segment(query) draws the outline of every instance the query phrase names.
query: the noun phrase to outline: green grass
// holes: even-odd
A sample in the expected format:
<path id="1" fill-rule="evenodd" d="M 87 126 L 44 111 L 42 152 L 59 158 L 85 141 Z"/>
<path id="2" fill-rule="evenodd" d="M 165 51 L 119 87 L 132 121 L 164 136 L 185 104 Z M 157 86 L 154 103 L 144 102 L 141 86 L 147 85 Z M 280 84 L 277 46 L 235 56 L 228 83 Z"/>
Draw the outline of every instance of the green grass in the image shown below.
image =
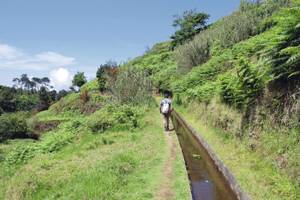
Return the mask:
<path id="1" fill-rule="evenodd" d="M 147 116 L 143 118 L 141 128 L 130 131 L 107 131 L 101 134 L 93 134 L 86 129 L 82 128 L 76 129 L 72 128 L 71 131 L 77 131 L 71 138 L 58 149 L 52 152 L 42 152 L 38 151 L 29 159 L 26 162 L 11 166 L 3 163 L 5 162 L 0 160 L 0 199 L 18 200 L 19 199 L 107 199 L 111 200 L 118 199 L 154 199 L 156 193 L 160 186 L 164 165 L 168 155 L 162 129 L 161 120 L 159 114 L 152 109 L 147 111 L 149 111 Z M 178 150 L 172 182 L 174 199 L 189 199 L 189 187 L 182 156 Z M 57 135 L 57 139 L 52 142 L 59 142 L 63 135 L 69 135 L 67 125 L 60 125 L 58 132 L 46 133 L 39 142 L 27 141 L 9 141 L 9 144 L 0 144 L 1 155 L 5 157 L 18 146 L 32 146 L 41 145 L 51 141 L 49 138 L 56 137 L 51 135 Z M 72 123 L 72 121 L 63 123 Z"/>
<path id="2" fill-rule="evenodd" d="M 251 151 L 248 146 L 246 141 L 242 141 L 220 130 L 201 122 L 200 117 L 197 113 L 197 109 L 178 107 L 177 109 L 184 117 L 206 140 L 211 146 L 214 151 L 218 156 L 233 173 L 244 190 L 249 193 L 252 199 L 259 200 L 296 200 L 300 196 L 299 184 L 293 181 L 285 174 L 280 172 L 278 168 L 276 168 L 272 162 L 261 154 L 260 153 Z"/>

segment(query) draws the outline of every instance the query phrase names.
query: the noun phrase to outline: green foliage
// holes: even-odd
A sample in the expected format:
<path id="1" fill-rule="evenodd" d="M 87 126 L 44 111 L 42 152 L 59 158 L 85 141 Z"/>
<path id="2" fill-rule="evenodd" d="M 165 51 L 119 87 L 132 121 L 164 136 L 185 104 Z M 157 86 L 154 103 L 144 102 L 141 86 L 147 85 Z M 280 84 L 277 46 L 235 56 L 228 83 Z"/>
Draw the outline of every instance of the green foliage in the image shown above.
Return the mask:
<path id="1" fill-rule="evenodd" d="M 23 138 L 28 137 L 28 128 L 26 122 L 27 117 L 28 119 L 28 113 L 20 112 L 16 112 L 18 113 L 5 114 L 1 115 L 0 118 L 0 142 L 7 139 L 16 138 Z"/>
<path id="2" fill-rule="evenodd" d="M 254 104 L 257 98 L 261 92 L 263 87 L 261 77 L 254 67 L 250 65 L 250 63 L 243 59 L 241 59 L 238 64 L 236 70 L 236 74 L 234 77 L 232 73 L 228 73 L 220 77 L 220 96 L 222 101 L 239 109 L 246 108 Z"/>
<path id="3" fill-rule="evenodd" d="M 153 46 L 153 48 L 142 56 L 138 57 L 131 61 L 124 66 L 131 66 L 140 70 L 144 71 L 147 75 L 152 80 L 153 86 L 161 90 L 170 90 L 172 82 L 177 79 L 179 75 L 176 70 L 176 65 L 173 58 L 173 53 L 170 49 L 170 42 L 165 42 L 163 43 L 159 43 Z"/>
<path id="4" fill-rule="evenodd" d="M 16 102 L 16 110 L 19 111 L 29 111 L 33 109 L 38 105 L 39 101 L 39 99 L 37 95 L 33 94 L 19 94 L 21 95 L 17 95 Z"/>
<path id="5" fill-rule="evenodd" d="M 138 104 L 148 104 L 152 102 L 152 85 L 147 73 L 138 69 L 128 66 L 127 67 L 123 67 L 119 72 L 117 77 L 115 81 L 111 83 L 110 88 L 111 86 L 111 91 L 115 99 L 120 103 L 128 103 L 137 105 Z"/>
<path id="6" fill-rule="evenodd" d="M 276 18 L 283 31 L 280 34 L 276 43 L 275 48 L 268 50 L 269 60 L 272 66 L 270 72 L 270 73 L 274 75 L 274 82 L 283 83 L 281 82 L 289 83 L 298 82 L 300 75 L 300 25 L 299 21 L 300 15 L 300 11 L 299 7 L 291 8 L 282 13 Z M 290 83 L 286 86 L 291 85 Z"/>
<path id="7" fill-rule="evenodd" d="M 76 86 L 80 88 L 82 86 L 87 82 L 86 78 L 84 74 L 84 72 L 77 72 L 74 76 L 72 82 L 73 86 Z"/>
<path id="8" fill-rule="evenodd" d="M 265 19 L 271 15 L 280 8 L 288 5 L 288 1 L 282 0 L 278 1 L 274 1 L 262 1 L 258 3 L 256 2 L 242 1 L 239 9 L 229 16 L 224 18 L 212 25 L 207 29 L 195 36 L 193 40 L 183 45 L 178 47 L 175 52 L 175 58 L 178 64 L 179 69 L 185 72 L 198 65 L 205 63 L 209 58 L 211 54 L 214 44 L 218 44 L 222 49 L 230 47 L 235 44 L 252 36 L 260 33 L 261 25 Z"/>
<path id="9" fill-rule="evenodd" d="M 197 34 L 206 28 L 207 20 L 209 19 L 209 15 L 205 13 L 198 13 L 193 10 L 189 10 L 191 11 L 186 11 L 184 12 L 182 17 L 180 16 L 176 16 L 176 18 L 173 23 L 173 25 L 175 28 L 179 27 L 179 31 L 178 29 L 171 37 L 172 41 L 171 46 L 173 50 L 176 46 L 184 44 L 185 42 L 190 40 Z"/>
<path id="10" fill-rule="evenodd" d="M 105 69 L 103 67 L 99 67 L 101 68 L 98 68 L 96 76 L 97 78 L 100 92 L 104 92 L 106 90 L 106 86 L 107 82 L 105 75 Z"/>
<path id="11" fill-rule="evenodd" d="M 36 156 L 36 155 L 48 153 L 53 153 L 60 150 L 68 144 L 71 143 L 73 138 L 75 137 L 79 130 L 79 126 L 78 123 L 81 124 L 82 122 L 76 120 L 72 120 L 72 121 L 64 123 L 65 124 L 60 125 L 58 131 L 54 131 L 47 134 L 42 138 L 40 142 L 34 143 L 29 144 L 25 146 L 23 145 L 16 146 L 11 152 L 9 152 L 5 159 L 5 163 L 8 165 L 13 165 L 24 164 L 30 159 Z"/>
<path id="12" fill-rule="evenodd" d="M 110 79 L 111 79 L 115 80 L 117 75 L 117 67 L 118 67 L 117 63 L 110 61 L 103 65 L 100 65 L 100 66 L 97 71 L 96 75 L 100 92 L 103 92 L 108 89 L 108 87 Z"/>
<path id="13" fill-rule="evenodd" d="M 64 97 L 59 101 L 51 106 L 49 110 L 55 114 L 64 114 L 68 113 L 79 114 L 89 114 L 94 112 L 98 109 L 106 102 L 109 97 L 101 96 L 97 93 L 100 93 L 96 91 L 87 92 L 89 91 L 87 89 L 86 91 L 84 86 L 84 91 L 82 87 L 82 89 L 81 93 L 71 93 Z"/>
<path id="14" fill-rule="evenodd" d="M 114 104 L 112 105 L 108 105 L 106 106 L 89 117 L 88 123 L 88 127 L 95 133 L 99 132 L 103 132 L 106 130 L 111 128 L 125 130 L 130 130 L 138 127 L 138 121 L 140 116 L 139 111 L 136 107 L 128 106 L 130 105 L 120 105 Z"/>
<path id="15" fill-rule="evenodd" d="M 181 79 L 175 81 L 171 86 L 173 92 L 177 95 L 184 96 L 188 100 L 193 100 L 194 97 L 197 97 L 201 102 L 201 98 L 206 101 L 210 98 L 212 94 L 216 93 L 217 88 L 214 86 L 214 82 L 216 81 L 219 75 L 223 72 L 233 68 L 233 56 L 231 51 L 227 50 L 222 52 L 224 53 L 210 59 L 207 63 L 206 63 L 199 67 L 193 69 Z M 208 85 L 212 83 L 212 86 Z"/>
<path id="16" fill-rule="evenodd" d="M 38 98 L 37 94 L 31 93 L 25 91 L 17 90 L 18 89 L 2 86 L 0 86 L 0 107 L 3 112 L 7 112 L 24 111 L 29 111 L 36 107 L 38 103 Z"/>
<path id="17" fill-rule="evenodd" d="M 105 135 L 101 134 L 90 134 L 88 130 L 79 130 L 82 134 L 77 135 L 63 147 L 50 153 L 48 151 L 38 152 L 34 150 L 36 156 L 23 164 L 14 164 L 8 165 L 7 161 L 0 161 L 0 199 L 70 199 L 120 199 L 124 200 L 141 199 L 153 199 L 162 180 L 161 174 L 164 168 L 164 162 L 169 156 L 166 145 L 161 128 L 161 119 L 156 117 L 157 113 L 156 109 L 151 109 L 142 121 L 144 122 L 151 121 L 139 131 L 123 131 L 109 132 Z M 170 186 L 176 199 L 189 199 L 190 195 L 190 191 L 183 160 L 179 147 L 176 152 L 176 157 L 171 165 L 175 171 L 172 175 Z M 31 145 L 36 145 L 31 141 L 12 141 L 8 144 L 0 145 L 0 155 L 5 157 L 12 151 L 14 151 L 16 144 L 21 151 L 21 146 L 25 147 Z M 38 143 L 48 140 L 45 134 Z M 58 130 L 58 136 L 66 133 Z M 82 120 L 81 126 L 86 123 Z M 55 134 L 53 131 L 49 135 Z"/>
<path id="18" fill-rule="evenodd" d="M 47 110 L 49 107 L 51 101 L 49 93 L 48 93 L 46 88 L 45 87 L 41 87 L 41 88 L 38 93 L 39 97 L 39 104 L 37 110 L 38 108 L 38 112 L 39 111 Z"/>
<path id="19" fill-rule="evenodd" d="M 217 85 L 210 82 L 206 83 L 208 84 L 199 85 L 192 89 L 188 89 L 186 92 L 190 101 L 195 100 L 202 102 L 209 103 L 212 98 L 216 93 L 216 87 Z"/>
<path id="20" fill-rule="evenodd" d="M 92 80 L 84 84 L 81 88 L 81 90 L 86 90 L 90 92 L 97 91 L 99 90 L 99 87 L 97 79 L 93 79 L 95 80 Z"/>

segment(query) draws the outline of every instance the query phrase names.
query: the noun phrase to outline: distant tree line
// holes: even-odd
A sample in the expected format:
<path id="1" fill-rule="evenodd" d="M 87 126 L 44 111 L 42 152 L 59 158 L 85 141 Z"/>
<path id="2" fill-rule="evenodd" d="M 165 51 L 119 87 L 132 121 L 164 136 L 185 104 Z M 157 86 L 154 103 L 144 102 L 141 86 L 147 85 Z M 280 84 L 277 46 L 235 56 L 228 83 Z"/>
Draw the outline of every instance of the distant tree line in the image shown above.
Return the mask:
<path id="1" fill-rule="evenodd" d="M 22 74 L 20 77 L 12 79 L 14 84 L 13 87 L 1 86 L 0 84 L 0 114 L 21 111 L 29 111 L 34 110 L 40 111 L 48 109 L 50 105 L 64 96 L 69 93 L 65 89 L 58 92 L 50 85 L 50 79 L 47 77 L 39 78 L 37 77 L 29 78 L 27 74 Z"/>

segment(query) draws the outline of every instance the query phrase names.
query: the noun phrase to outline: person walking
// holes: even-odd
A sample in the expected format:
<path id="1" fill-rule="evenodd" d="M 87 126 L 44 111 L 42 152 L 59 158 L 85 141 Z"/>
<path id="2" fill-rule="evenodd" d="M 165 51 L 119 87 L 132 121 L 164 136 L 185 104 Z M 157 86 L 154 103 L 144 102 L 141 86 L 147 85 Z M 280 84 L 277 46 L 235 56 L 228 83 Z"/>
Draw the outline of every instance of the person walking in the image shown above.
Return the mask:
<path id="1" fill-rule="evenodd" d="M 164 99 L 161 101 L 160 106 L 160 112 L 163 116 L 164 122 L 164 129 L 165 131 L 169 131 L 170 130 L 169 127 L 170 115 L 172 111 L 172 106 L 171 95 L 167 93 L 164 94 Z"/>

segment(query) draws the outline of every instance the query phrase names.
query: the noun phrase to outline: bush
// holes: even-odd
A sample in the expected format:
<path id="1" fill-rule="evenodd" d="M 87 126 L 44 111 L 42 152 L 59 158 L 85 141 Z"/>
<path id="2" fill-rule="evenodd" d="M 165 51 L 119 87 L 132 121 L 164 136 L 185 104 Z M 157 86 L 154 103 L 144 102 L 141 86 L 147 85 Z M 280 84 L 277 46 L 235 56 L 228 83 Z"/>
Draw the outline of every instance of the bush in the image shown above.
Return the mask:
<path id="1" fill-rule="evenodd" d="M 87 103 L 90 99 L 90 98 L 89 94 L 87 90 L 82 90 L 80 94 L 80 98 L 81 100 L 84 104 Z"/>
<path id="2" fill-rule="evenodd" d="M 5 159 L 5 163 L 13 166 L 26 163 L 28 160 L 36 156 L 36 155 L 56 152 L 60 150 L 67 145 L 72 142 L 72 141 L 80 131 L 81 126 L 82 122 L 77 120 L 73 120 L 68 122 L 62 123 L 56 131 L 49 132 L 49 134 L 45 134 L 42 138 L 40 142 L 32 143 L 27 145 L 21 144 L 17 146 L 8 153 Z"/>
<path id="3" fill-rule="evenodd" d="M 8 139 L 19 138 L 24 138 L 29 137 L 27 124 L 26 123 L 26 119 L 28 118 L 28 114 L 23 112 L 17 112 L 19 113 L 5 114 L 1 115 L 0 118 L 0 141 L 1 141 Z"/>
<path id="4" fill-rule="evenodd" d="M 113 79 L 114 80 L 116 78 L 118 70 L 118 65 L 116 62 L 112 61 L 108 61 L 106 64 L 100 65 L 100 66 L 97 71 L 96 75 L 99 88 L 100 92 L 103 92 L 107 90 L 108 88 L 109 83 L 111 80 L 109 79 Z"/>
<path id="5" fill-rule="evenodd" d="M 81 88 L 81 90 L 86 90 L 90 92 L 94 91 L 98 91 L 99 89 L 99 85 L 97 79 L 93 79 L 95 80 L 92 80 L 84 84 Z"/>
<path id="6" fill-rule="evenodd" d="M 133 129 L 138 127 L 138 121 L 139 113 L 137 109 L 128 105 L 118 105 L 114 104 L 116 105 L 109 105 L 103 108 L 92 115 L 90 117 L 88 120 L 88 127 L 94 132 L 103 132 L 106 130 L 111 128 L 124 130 Z"/>
<path id="7" fill-rule="evenodd" d="M 111 89 L 112 93 L 116 100 L 120 103 L 141 104 L 150 103 L 152 100 L 152 85 L 147 73 L 145 72 L 132 67 L 123 67 L 118 74 L 117 78 L 115 81 L 111 83 Z"/>

